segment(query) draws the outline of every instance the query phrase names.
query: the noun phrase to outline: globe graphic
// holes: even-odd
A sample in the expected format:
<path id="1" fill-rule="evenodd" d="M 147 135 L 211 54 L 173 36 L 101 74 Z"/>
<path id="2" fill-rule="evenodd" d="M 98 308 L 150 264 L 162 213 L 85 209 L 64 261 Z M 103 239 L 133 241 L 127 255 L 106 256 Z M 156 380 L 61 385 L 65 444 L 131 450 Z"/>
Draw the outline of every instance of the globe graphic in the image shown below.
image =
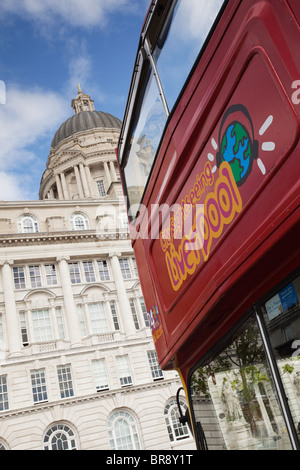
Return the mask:
<path id="1" fill-rule="evenodd" d="M 237 121 L 230 124 L 227 128 L 223 136 L 221 143 L 221 162 L 224 161 L 228 162 L 231 168 L 235 180 L 238 186 L 242 184 L 247 177 L 252 167 L 251 140 L 247 129 L 240 123 Z"/>

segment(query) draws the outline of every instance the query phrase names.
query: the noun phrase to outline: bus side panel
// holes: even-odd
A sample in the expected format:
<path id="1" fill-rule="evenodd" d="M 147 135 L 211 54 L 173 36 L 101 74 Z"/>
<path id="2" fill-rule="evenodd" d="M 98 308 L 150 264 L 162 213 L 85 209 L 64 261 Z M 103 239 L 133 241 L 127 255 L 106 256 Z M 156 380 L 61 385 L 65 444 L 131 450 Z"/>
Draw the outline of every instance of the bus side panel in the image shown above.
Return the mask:
<path id="1" fill-rule="evenodd" d="M 194 92 L 175 130 L 165 156 L 150 202 L 173 207 L 170 219 L 162 213 L 162 222 L 157 238 L 144 240 L 145 258 L 150 265 L 157 307 L 165 319 L 166 344 L 171 348 L 168 358 L 163 352 L 159 357 L 161 364 L 167 366 L 177 348 L 183 344 L 189 327 L 207 321 L 211 301 L 219 303 L 221 294 L 226 297 L 226 290 L 233 292 L 238 279 L 233 276 L 243 264 L 250 270 L 263 256 L 262 246 L 279 228 L 285 237 L 284 224 L 299 205 L 299 110 L 291 102 L 292 84 L 300 73 L 296 52 L 300 38 L 299 28 L 285 2 L 249 1 L 242 3 Z M 248 297 L 251 302 L 271 269 L 269 265 L 247 280 Z M 235 292 L 234 305 L 245 304 L 240 297 L 243 293 Z M 181 156 L 170 172 L 169 163 L 174 161 L 174 152 Z M 289 246 L 280 246 L 289 256 L 292 241 Z M 221 316 L 219 326 L 226 323 L 226 315 Z M 199 344 L 206 339 L 199 334 Z M 160 214 L 152 213 L 153 219 Z M 298 246 L 295 235 L 294 246 Z M 170 180 L 163 180 L 166 174 Z M 201 61 L 196 75 L 201 68 Z"/>

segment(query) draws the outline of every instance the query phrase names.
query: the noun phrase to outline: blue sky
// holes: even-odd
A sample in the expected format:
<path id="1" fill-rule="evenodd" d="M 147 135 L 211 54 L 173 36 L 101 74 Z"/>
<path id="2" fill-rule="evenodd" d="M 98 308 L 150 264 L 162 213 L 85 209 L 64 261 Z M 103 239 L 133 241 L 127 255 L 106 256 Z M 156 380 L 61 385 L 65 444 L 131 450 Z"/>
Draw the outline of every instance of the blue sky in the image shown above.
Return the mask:
<path id="1" fill-rule="evenodd" d="M 0 79 L 5 85 L 5 103 L 0 89 L 0 200 L 38 200 L 38 195 L 40 179 L 45 169 L 51 142 L 55 132 L 62 122 L 73 114 L 70 101 L 77 95 L 77 84 L 94 99 L 96 109 L 110 113 L 122 119 L 124 113 L 139 36 L 150 0 L 0 0 Z"/>

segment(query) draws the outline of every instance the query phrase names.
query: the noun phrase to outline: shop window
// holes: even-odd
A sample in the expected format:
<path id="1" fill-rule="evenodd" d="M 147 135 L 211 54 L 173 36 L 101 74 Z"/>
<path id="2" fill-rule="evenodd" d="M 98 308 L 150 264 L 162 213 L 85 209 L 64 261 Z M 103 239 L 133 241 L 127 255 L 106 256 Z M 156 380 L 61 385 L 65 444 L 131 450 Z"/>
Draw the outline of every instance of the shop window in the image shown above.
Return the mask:
<path id="1" fill-rule="evenodd" d="M 262 337 L 254 313 L 234 332 L 230 336 L 214 356 L 210 355 L 205 361 L 194 370 L 190 382 L 190 392 L 192 399 L 192 406 L 196 419 L 195 429 L 201 443 L 211 450 L 249 450 L 276 449 L 281 450 L 292 449 L 276 388 L 266 355 Z M 206 439 L 201 438 L 204 432 Z"/>

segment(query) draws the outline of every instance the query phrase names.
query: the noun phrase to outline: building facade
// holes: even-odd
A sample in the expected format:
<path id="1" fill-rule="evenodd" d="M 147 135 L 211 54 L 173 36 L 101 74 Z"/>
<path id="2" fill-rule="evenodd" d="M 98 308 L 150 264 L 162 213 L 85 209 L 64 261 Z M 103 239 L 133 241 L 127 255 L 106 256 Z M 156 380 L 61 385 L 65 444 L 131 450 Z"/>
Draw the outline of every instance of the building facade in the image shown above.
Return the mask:
<path id="1" fill-rule="evenodd" d="M 161 371 L 157 360 L 128 231 L 126 214 L 115 154 L 121 123 L 115 116 L 95 110 L 93 100 L 78 87 L 78 96 L 71 102 L 75 114 L 61 125 L 53 139 L 45 171 L 40 182 L 40 201 L 2 202 L 0 206 L 0 448 L 9 450 L 74 449 L 86 450 L 135 449 L 169 450 L 194 449 L 194 443 L 187 426 L 179 424 L 176 395 L 180 382 L 175 371 Z M 182 407 L 187 407 L 182 397 Z"/>

